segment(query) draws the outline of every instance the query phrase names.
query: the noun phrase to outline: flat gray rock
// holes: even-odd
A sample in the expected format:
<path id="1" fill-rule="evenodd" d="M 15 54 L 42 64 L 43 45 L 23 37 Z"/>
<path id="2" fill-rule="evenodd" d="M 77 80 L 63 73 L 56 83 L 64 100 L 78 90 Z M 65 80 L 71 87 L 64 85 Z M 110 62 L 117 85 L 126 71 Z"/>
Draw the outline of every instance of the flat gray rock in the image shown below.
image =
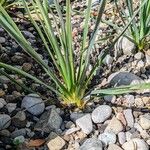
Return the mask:
<path id="1" fill-rule="evenodd" d="M 52 109 L 42 114 L 39 120 L 35 126 L 35 130 L 42 131 L 49 133 L 51 133 L 49 132 L 53 130 L 55 131 L 59 130 L 62 123 L 62 119 L 61 116 L 60 116 L 55 108 L 52 108 Z"/>
<path id="2" fill-rule="evenodd" d="M 143 80 L 139 77 L 131 73 L 127 72 L 118 72 L 111 74 L 108 78 L 108 83 L 112 86 L 119 86 L 124 85 L 137 84 L 142 82 Z"/>
<path id="3" fill-rule="evenodd" d="M 0 130 L 5 129 L 10 126 L 11 122 L 11 119 L 9 115 L 5 114 L 0 114 Z"/>
<path id="4" fill-rule="evenodd" d="M 30 94 L 26 96 L 25 96 L 22 101 L 21 107 L 24 108 L 26 108 L 28 112 L 29 112 L 34 115 L 41 115 L 39 114 L 43 113 L 44 109 L 45 109 L 45 105 L 42 99 L 36 94 Z"/>
<path id="5" fill-rule="evenodd" d="M 103 149 L 102 146 L 102 142 L 99 140 L 95 138 L 90 138 L 86 140 L 81 146 L 79 150 L 102 150 Z"/>

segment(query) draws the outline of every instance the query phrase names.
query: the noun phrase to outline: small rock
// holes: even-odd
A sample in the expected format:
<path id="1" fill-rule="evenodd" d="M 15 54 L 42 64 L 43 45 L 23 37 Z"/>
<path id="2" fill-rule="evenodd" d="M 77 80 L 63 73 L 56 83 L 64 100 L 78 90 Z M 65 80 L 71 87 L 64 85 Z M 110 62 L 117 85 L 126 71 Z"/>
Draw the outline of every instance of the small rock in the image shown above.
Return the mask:
<path id="1" fill-rule="evenodd" d="M 112 65 L 113 59 L 109 54 L 107 55 L 106 56 L 103 61 L 104 64 L 109 66 Z"/>
<path id="2" fill-rule="evenodd" d="M 149 150 L 149 148 L 147 144 L 144 140 L 137 138 L 135 138 L 123 144 L 122 147 L 124 150 Z"/>
<path id="3" fill-rule="evenodd" d="M 121 121 L 121 122 L 125 127 L 127 123 L 126 121 L 123 113 L 121 112 L 122 113 L 117 113 L 116 118 Z"/>
<path id="4" fill-rule="evenodd" d="M 10 79 L 5 76 L 1 75 L 0 78 L 0 83 L 6 84 L 10 82 Z"/>
<path id="5" fill-rule="evenodd" d="M 116 99 L 116 96 L 109 95 L 105 95 L 107 96 L 104 96 L 104 99 L 105 101 L 114 103 Z"/>
<path id="6" fill-rule="evenodd" d="M 130 141 L 132 138 L 132 132 L 131 134 L 128 130 L 125 134 L 126 134 L 126 141 Z"/>
<path id="7" fill-rule="evenodd" d="M 36 94 L 29 94 L 29 95 L 24 97 L 22 101 L 21 107 L 24 108 L 26 108 L 28 112 L 29 112 L 34 115 L 41 115 L 39 114 L 43 113 L 44 109 L 45 109 L 45 105 L 42 99 Z"/>
<path id="8" fill-rule="evenodd" d="M 109 123 L 105 130 L 105 132 L 112 132 L 116 134 L 117 134 L 123 130 L 123 126 L 121 122 L 115 117 L 113 117 Z"/>
<path id="9" fill-rule="evenodd" d="M 134 43 L 129 40 L 129 39 L 125 37 L 121 37 L 118 41 L 117 43 L 116 41 L 115 48 L 115 52 L 118 57 L 120 54 L 121 53 L 118 51 L 123 51 L 124 56 L 125 55 L 129 55 L 129 56 L 134 53 L 135 53 L 135 51 L 136 47 Z"/>
<path id="10" fill-rule="evenodd" d="M 100 140 L 106 145 L 110 144 L 114 144 L 116 141 L 116 135 L 112 132 L 105 132 L 101 134 L 100 134 L 98 138 Z"/>
<path id="11" fill-rule="evenodd" d="M 137 123 L 134 123 L 134 127 L 137 131 L 142 132 L 143 130 L 141 126 Z"/>
<path id="12" fill-rule="evenodd" d="M 139 52 L 135 54 L 134 57 L 135 59 L 140 60 L 143 58 L 144 58 L 144 54 L 141 52 Z"/>
<path id="13" fill-rule="evenodd" d="M 71 120 L 75 122 L 76 120 L 84 116 L 86 114 L 82 113 L 78 113 L 74 112 L 70 114 L 70 116 Z"/>
<path id="14" fill-rule="evenodd" d="M 131 73 L 127 72 L 118 72 L 111 74 L 108 78 L 108 83 L 112 86 L 117 86 L 115 85 L 119 86 L 124 85 L 137 84 L 142 82 L 142 79 L 139 77 Z"/>
<path id="15" fill-rule="evenodd" d="M 130 105 L 134 104 L 135 100 L 134 96 L 132 95 L 128 95 L 130 94 L 124 96 L 126 99 L 128 104 Z"/>
<path id="16" fill-rule="evenodd" d="M 68 135 L 80 130 L 80 128 L 79 127 L 75 128 L 76 127 L 69 129 L 65 132 L 65 135 Z"/>
<path id="17" fill-rule="evenodd" d="M 10 113 L 16 109 L 17 105 L 16 103 L 8 103 L 6 106 L 9 113 Z"/>
<path id="18" fill-rule="evenodd" d="M 149 130 L 148 132 L 145 130 L 144 130 L 140 132 L 140 136 L 144 139 L 146 139 L 150 138 Z"/>
<path id="19" fill-rule="evenodd" d="M 79 150 L 103 150 L 102 144 L 101 141 L 95 138 L 90 138 L 86 140 L 81 146 Z"/>
<path id="20" fill-rule="evenodd" d="M 41 131 L 41 130 L 46 132 L 48 133 L 52 130 L 58 131 L 60 128 L 62 123 L 62 119 L 56 110 L 56 108 L 51 108 L 53 109 L 46 111 L 48 112 L 43 113 L 39 120 L 35 126 L 35 130 Z"/>
<path id="21" fill-rule="evenodd" d="M 3 129 L 5 130 L 1 130 L 0 133 L 1 136 L 10 137 L 11 134 L 9 130 Z"/>
<path id="22" fill-rule="evenodd" d="M 135 101 L 135 105 L 139 107 L 143 107 L 144 105 L 143 100 L 142 102 L 142 98 L 136 98 Z"/>
<path id="23" fill-rule="evenodd" d="M 0 109 L 4 107 L 4 105 L 8 104 L 6 102 L 3 98 L 0 98 Z"/>
<path id="24" fill-rule="evenodd" d="M 150 104 L 150 98 L 148 97 L 142 97 L 142 100 L 145 105 Z"/>
<path id="25" fill-rule="evenodd" d="M 75 127 L 75 124 L 71 121 L 69 121 L 65 124 L 65 128 L 69 129 L 70 128 Z"/>
<path id="26" fill-rule="evenodd" d="M 141 125 L 143 129 L 148 130 L 146 129 L 150 129 L 150 114 L 144 114 L 146 115 L 141 115 L 140 118 L 140 125 Z"/>
<path id="27" fill-rule="evenodd" d="M 16 115 L 12 118 L 12 125 L 18 128 L 24 128 L 26 125 L 27 124 L 26 115 L 24 111 L 18 111 Z"/>
<path id="28" fill-rule="evenodd" d="M 4 129 L 10 126 L 11 122 L 11 119 L 9 115 L 5 114 L 0 114 L 0 130 Z"/>
<path id="29" fill-rule="evenodd" d="M 91 119 L 91 115 L 89 114 L 87 114 L 82 117 L 76 120 L 76 123 L 81 129 L 85 134 L 90 134 L 92 132 L 93 128 L 92 120 Z"/>
<path id="30" fill-rule="evenodd" d="M 27 31 L 22 31 L 24 35 L 28 38 L 34 39 L 35 37 L 31 32 Z"/>
<path id="31" fill-rule="evenodd" d="M 16 130 L 11 133 L 11 137 L 14 138 L 15 138 L 19 136 L 25 136 L 26 134 L 26 129 L 18 129 L 20 130 Z"/>
<path id="32" fill-rule="evenodd" d="M 115 144 L 111 144 L 109 145 L 107 150 L 121 150 L 123 149 L 119 147 L 119 146 Z"/>
<path id="33" fill-rule="evenodd" d="M 150 55 L 145 54 L 147 55 L 145 55 L 146 59 L 146 64 L 149 65 L 150 65 Z"/>
<path id="34" fill-rule="evenodd" d="M 27 72 L 31 70 L 32 66 L 32 64 L 28 63 L 24 63 L 22 67 L 23 70 Z"/>
<path id="35" fill-rule="evenodd" d="M 119 142 L 121 145 L 125 143 L 126 139 L 126 134 L 123 132 L 119 132 L 118 134 L 118 138 Z"/>
<path id="36" fill-rule="evenodd" d="M 144 63 L 141 59 L 137 64 L 137 68 L 140 68 L 144 67 Z"/>
<path id="37" fill-rule="evenodd" d="M 95 109 L 94 110 L 92 113 L 92 119 L 94 123 L 102 123 L 103 122 L 111 116 L 112 112 L 112 108 L 110 106 L 106 105 L 102 105 L 100 106 Z"/>
<path id="38" fill-rule="evenodd" d="M 65 142 L 61 137 L 56 134 L 57 133 L 52 132 L 50 135 L 50 139 L 48 143 L 47 144 L 47 145 L 49 149 L 50 150 L 60 150 L 64 147 L 66 143 Z"/>
<path id="39" fill-rule="evenodd" d="M 0 37 L 0 44 L 2 44 L 6 42 L 6 39 L 4 37 Z"/>
<path id="40" fill-rule="evenodd" d="M 21 144 L 25 142 L 25 140 L 24 136 L 20 136 L 16 137 L 13 141 L 13 143 L 17 145 Z"/>
<path id="41" fill-rule="evenodd" d="M 132 111 L 131 109 L 127 109 L 125 110 L 124 111 L 124 115 L 127 122 L 127 125 L 132 128 L 134 124 L 134 120 L 133 116 Z"/>

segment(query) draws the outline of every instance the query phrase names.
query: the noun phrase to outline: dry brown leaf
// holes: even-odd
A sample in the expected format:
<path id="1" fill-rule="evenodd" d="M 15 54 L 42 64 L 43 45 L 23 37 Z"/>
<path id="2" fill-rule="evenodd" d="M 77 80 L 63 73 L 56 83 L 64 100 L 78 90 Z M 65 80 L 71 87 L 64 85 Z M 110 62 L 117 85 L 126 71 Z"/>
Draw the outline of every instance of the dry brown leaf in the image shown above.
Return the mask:
<path id="1" fill-rule="evenodd" d="M 36 139 L 34 140 L 30 140 L 27 144 L 28 147 L 38 147 L 44 144 L 45 142 L 45 140 L 43 139 Z"/>

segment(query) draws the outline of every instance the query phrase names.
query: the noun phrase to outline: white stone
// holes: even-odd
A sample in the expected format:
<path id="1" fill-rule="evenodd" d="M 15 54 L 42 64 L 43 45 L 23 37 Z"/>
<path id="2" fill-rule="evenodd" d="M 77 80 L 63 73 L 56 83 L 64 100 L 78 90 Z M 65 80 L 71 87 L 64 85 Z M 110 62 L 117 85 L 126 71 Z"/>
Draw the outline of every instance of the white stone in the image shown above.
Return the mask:
<path id="1" fill-rule="evenodd" d="M 134 118 L 133 117 L 132 110 L 131 109 L 127 109 L 123 111 L 124 113 L 125 118 L 127 122 L 127 124 L 129 127 L 133 127 L 134 123 Z"/>
<path id="2" fill-rule="evenodd" d="M 143 140 L 138 138 L 135 138 L 123 144 L 122 147 L 124 150 L 149 150 L 148 144 Z"/>
<path id="3" fill-rule="evenodd" d="M 81 129 L 85 134 L 90 134 L 92 132 L 93 128 L 92 120 L 91 119 L 91 115 L 89 114 L 87 114 L 82 117 L 76 120 L 76 123 Z"/>
<path id="4" fill-rule="evenodd" d="M 108 119 L 111 115 L 112 113 L 112 108 L 110 106 L 106 105 L 103 105 L 99 106 L 95 109 L 94 110 L 92 113 L 92 119 L 94 123 L 101 123 Z"/>
<path id="5" fill-rule="evenodd" d="M 109 123 L 105 130 L 105 132 L 112 132 L 116 134 L 117 134 L 123 130 L 123 126 L 121 122 L 115 117 L 113 117 Z"/>
<path id="6" fill-rule="evenodd" d="M 100 134 L 98 138 L 100 140 L 106 145 L 110 144 L 114 144 L 116 141 L 116 135 L 112 132 L 105 132 L 101 134 Z"/>
<path id="7" fill-rule="evenodd" d="M 150 129 L 150 114 L 146 114 L 141 116 L 140 117 L 140 125 L 141 125 L 143 129 L 148 130 L 146 129 Z"/>

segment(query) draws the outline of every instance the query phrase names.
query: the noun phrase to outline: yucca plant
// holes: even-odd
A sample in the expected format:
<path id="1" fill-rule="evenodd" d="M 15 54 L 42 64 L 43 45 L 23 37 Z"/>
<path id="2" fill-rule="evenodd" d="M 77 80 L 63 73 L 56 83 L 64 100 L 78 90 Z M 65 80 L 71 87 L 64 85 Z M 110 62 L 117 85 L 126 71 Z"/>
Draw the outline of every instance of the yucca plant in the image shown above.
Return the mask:
<path id="1" fill-rule="evenodd" d="M 148 43 L 149 44 L 150 40 L 150 0 L 147 0 L 147 1 L 144 5 L 140 10 L 136 17 L 130 25 L 127 35 L 130 40 L 134 42 L 138 49 L 139 50 L 144 50 L 144 49 Z M 118 11 L 123 22 L 125 25 L 133 16 L 136 8 L 134 8 L 134 0 L 125 0 L 126 8 L 127 8 L 125 12 L 125 9 L 118 9 Z M 119 8 L 118 5 L 119 0 L 115 0 L 115 1 L 117 8 Z M 140 0 L 138 3 L 139 7 L 143 2 L 144 0 Z"/>
<path id="2" fill-rule="evenodd" d="M 24 85 L 19 83 L 6 73 L 7 72 L 3 69 L 10 70 L 27 78 L 31 79 L 37 83 L 42 85 L 57 94 L 58 98 L 65 104 L 74 104 L 79 107 L 83 107 L 85 103 L 84 99 L 87 94 L 97 95 L 106 94 L 122 94 L 128 92 L 132 92 L 141 88 L 150 88 L 150 84 L 144 84 L 137 86 L 129 86 L 112 89 L 106 89 L 96 90 L 91 93 L 88 87 L 90 83 L 93 76 L 105 57 L 108 52 L 109 48 L 112 48 L 120 36 L 122 36 L 140 9 L 139 8 L 123 31 L 115 38 L 110 47 L 103 50 L 98 58 L 96 63 L 93 67 L 88 76 L 86 75 L 88 70 L 89 65 L 90 55 L 92 51 L 99 27 L 100 22 L 105 9 L 106 0 L 101 0 L 101 2 L 96 22 L 95 27 L 87 45 L 89 22 L 90 20 L 91 0 L 88 1 L 88 5 L 85 14 L 85 18 L 83 34 L 81 43 L 80 52 L 80 58 L 79 66 L 75 66 L 75 60 L 72 35 L 71 14 L 71 7 L 70 0 L 66 0 L 66 15 L 62 14 L 60 5 L 57 0 L 54 0 L 55 7 L 58 15 L 54 14 L 50 7 L 48 7 L 48 2 L 47 0 L 43 3 L 39 0 L 31 0 L 31 2 L 35 12 L 39 19 L 39 22 L 36 22 L 33 18 L 29 7 L 25 0 L 22 0 L 24 6 L 32 23 L 33 24 L 45 46 L 45 50 L 48 54 L 52 61 L 55 67 L 55 69 L 58 73 L 54 72 L 45 62 L 31 45 L 25 38 L 17 26 L 12 19 L 0 4 L 0 24 L 18 43 L 23 49 L 26 52 L 42 67 L 44 72 L 48 75 L 55 84 L 57 88 L 53 86 L 22 70 L 10 65 L 0 62 L 0 73 L 6 76 L 12 80 L 12 81 L 30 91 L 30 89 Z M 52 18 L 49 17 L 49 13 L 51 13 Z M 57 35 L 53 32 L 57 31 Z"/>

